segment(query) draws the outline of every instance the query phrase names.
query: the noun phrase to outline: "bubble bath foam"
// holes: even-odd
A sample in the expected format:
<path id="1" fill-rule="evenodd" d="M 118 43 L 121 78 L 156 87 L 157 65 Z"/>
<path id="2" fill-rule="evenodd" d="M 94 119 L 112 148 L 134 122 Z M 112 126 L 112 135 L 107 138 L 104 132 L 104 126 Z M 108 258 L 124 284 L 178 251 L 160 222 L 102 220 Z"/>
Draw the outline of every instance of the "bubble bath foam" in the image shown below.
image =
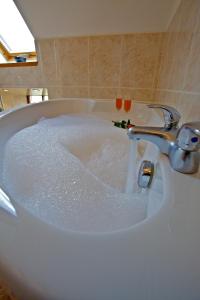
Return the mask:
<path id="1" fill-rule="evenodd" d="M 138 193 L 125 193 L 129 156 L 129 140 L 124 130 L 114 127 L 111 122 L 97 116 L 76 114 L 47 119 L 43 118 L 37 123 L 18 132 L 8 140 L 5 150 L 3 168 L 3 184 L 5 188 L 13 198 L 35 216 L 50 224 L 65 230 L 104 232 L 129 227 L 141 221 L 146 218 L 147 197 Z"/>

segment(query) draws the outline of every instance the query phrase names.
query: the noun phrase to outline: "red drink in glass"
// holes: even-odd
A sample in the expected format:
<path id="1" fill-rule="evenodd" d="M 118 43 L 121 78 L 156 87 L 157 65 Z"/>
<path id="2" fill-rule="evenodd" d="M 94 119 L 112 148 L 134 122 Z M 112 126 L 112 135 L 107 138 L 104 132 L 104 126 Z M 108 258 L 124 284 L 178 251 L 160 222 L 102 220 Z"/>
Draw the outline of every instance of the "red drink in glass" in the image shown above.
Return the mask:
<path id="1" fill-rule="evenodd" d="M 118 111 L 119 110 L 122 108 L 122 98 L 116 98 L 116 102 L 115 105 Z"/>
<path id="2" fill-rule="evenodd" d="M 124 110 L 127 112 L 129 112 L 131 108 L 132 101 L 130 99 L 126 99 L 125 101 L 124 99 Z"/>

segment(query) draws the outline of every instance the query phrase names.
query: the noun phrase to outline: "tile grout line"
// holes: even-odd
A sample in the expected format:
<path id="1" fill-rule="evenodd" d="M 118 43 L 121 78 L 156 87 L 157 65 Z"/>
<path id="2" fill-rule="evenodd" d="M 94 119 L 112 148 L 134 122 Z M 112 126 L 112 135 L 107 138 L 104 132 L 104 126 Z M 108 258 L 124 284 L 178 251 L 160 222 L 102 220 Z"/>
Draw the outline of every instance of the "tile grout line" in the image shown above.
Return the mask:
<path id="1" fill-rule="evenodd" d="M 47 85 L 47 88 L 60 87 L 69 87 L 73 88 L 78 87 L 86 88 L 89 86 L 87 85 Z M 152 91 L 155 89 L 151 88 L 136 88 L 132 87 L 122 86 L 121 88 L 125 89 L 136 90 L 147 90 Z M 92 86 L 92 88 L 103 89 L 118 89 L 118 87 L 108 86 Z"/>
<path id="2" fill-rule="evenodd" d="M 53 42 L 54 54 L 55 63 L 56 75 L 56 79 L 58 83 L 58 68 L 57 53 L 56 45 L 56 41 L 54 38 Z"/>
<path id="3" fill-rule="evenodd" d="M 37 42 L 36 47 L 36 49 L 37 47 L 36 52 L 38 48 L 39 58 L 38 62 L 40 65 L 41 75 L 42 79 L 41 77 L 42 82 L 43 82 L 45 78 L 44 77 L 44 70 L 43 61 L 42 57 L 43 57 L 41 49 L 41 47 L 38 40 L 35 42 Z"/>
<path id="4" fill-rule="evenodd" d="M 118 88 L 118 92 L 119 94 L 119 90 L 121 95 L 121 78 L 122 64 L 122 55 L 123 45 L 123 41 L 124 39 L 122 34 L 121 36 L 120 51 L 120 60 L 119 69 L 119 73 Z"/>
<path id="5" fill-rule="evenodd" d="M 158 82 L 155 81 L 157 80 L 160 73 L 161 67 L 161 56 L 163 44 L 164 38 L 162 33 L 160 33 L 160 35 L 159 40 L 160 38 L 159 45 L 159 53 L 158 55 L 156 67 L 154 73 L 154 78 L 152 84 L 152 91 L 153 89 L 152 96 L 152 101 L 153 99 L 154 98 L 155 98 L 156 89 Z"/>
<path id="6" fill-rule="evenodd" d="M 192 51 L 193 50 L 194 38 L 194 33 L 192 33 L 191 41 L 189 51 L 188 58 L 186 64 L 184 76 L 183 80 L 183 84 L 182 89 L 183 89 L 183 91 L 186 86 L 186 81 L 188 73 L 190 63 Z"/>
<path id="7" fill-rule="evenodd" d="M 187 72 L 188 74 L 189 67 L 191 60 L 192 56 L 192 52 L 194 48 L 194 44 L 195 42 L 194 40 L 196 35 L 198 31 L 198 20 L 199 12 L 196 16 L 196 18 L 193 30 L 191 39 L 190 48 L 189 52 L 188 59 L 186 66 L 186 68 L 184 76 L 183 85 L 183 91 L 186 86 Z"/>
<path id="8" fill-rule="evenodd" d="M 196 96 L 200 96 L 200 93 L 198 92 L 191 92 L 183 90 L 179 90 L 165 89 L 155 89 L 158 91 L 168 92 L 175 93 L 184 94 Z"/>
<path id="9" fill-rule="evenodd" d="M 87 92 L 89 98 L 90 96 L 90 38 L 88 35 L 88 83 Z"/>

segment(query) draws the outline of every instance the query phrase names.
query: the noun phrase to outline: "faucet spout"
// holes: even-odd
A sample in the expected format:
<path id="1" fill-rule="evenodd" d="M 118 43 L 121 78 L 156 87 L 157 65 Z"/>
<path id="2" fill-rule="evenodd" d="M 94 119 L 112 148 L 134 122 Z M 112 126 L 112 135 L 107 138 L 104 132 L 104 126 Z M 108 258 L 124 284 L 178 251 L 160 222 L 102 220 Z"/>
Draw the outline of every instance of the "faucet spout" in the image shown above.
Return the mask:
<path id="1" fill-rule="evenodd" d="M 154 143 L 159 149 L 162 153 L 167 155 L 169 152 L 170 148 L 174 143 L 177 132 L 177 129 L 171 130 L 167 130 L 166 128 L 160 127 L 149 127 L 135 126 L 128 129 L 128 135 L 130 139 L 135 140 L 145 140 Z"/>
<path id="2" fill-rule="evenodd" d="M 130 139 L 134 140 L 138 140 L 142 139 L 153 143 L 159 148 L 160 152 L 168 156 L 171 165 L 173 169 L 179 172 L 183 173 L 190 174 L 198 172 L 200 160 L 199 150 L 200 150 L 200 121 L 183 124 L 179 130 L 178 126 L 178 122 L 180 118 L 180 114 L 173 108 L 168 106 L 160 105 L 152 105 L 149 107 L 160 108 L 165 111 L 165 123 L 164 127 L 150 127 L 134 126 L 128 129 L 128 135 Z"/>

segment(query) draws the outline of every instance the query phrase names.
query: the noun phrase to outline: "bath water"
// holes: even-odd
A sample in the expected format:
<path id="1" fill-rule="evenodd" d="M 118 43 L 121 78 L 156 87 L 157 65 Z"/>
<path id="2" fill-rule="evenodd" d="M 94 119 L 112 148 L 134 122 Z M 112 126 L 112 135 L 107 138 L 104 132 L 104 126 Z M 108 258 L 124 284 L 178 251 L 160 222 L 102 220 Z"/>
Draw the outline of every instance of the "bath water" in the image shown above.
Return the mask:
<path id="1" fill-rule="evenodd" d="M 126 187 L 125 192 L 129 194 L 133 194 L 136 190 L 137 180 L 136 176 L 137 174 L 136 169 L 137 171 L 137 141 L 131 140 L 130 141 L 130 150 L 128 167 L 127 176 Z"/>
<path id="2" fill-rule="evenodd" d="M 136 144 L 131 143 L 130 164 L 129 163 L 129 140 L 125 130 L 114 127 L 110 121 L 91 115 L 85 115 L 77 114 L 39 120 L 37 124 L 23 129 L 10 138 L 6 145 L 4 157 L 3 172 L 3 184 L 9 195 L 13 198 L 32 214 L 45 222 L 66 230 L 105 232 L 129 227 L 145 219 L 147 198 L 134 192 L 134 179 L 136 160 Z M 128 164 L 129 166 L 129 175 L 125 194 Z"/>

